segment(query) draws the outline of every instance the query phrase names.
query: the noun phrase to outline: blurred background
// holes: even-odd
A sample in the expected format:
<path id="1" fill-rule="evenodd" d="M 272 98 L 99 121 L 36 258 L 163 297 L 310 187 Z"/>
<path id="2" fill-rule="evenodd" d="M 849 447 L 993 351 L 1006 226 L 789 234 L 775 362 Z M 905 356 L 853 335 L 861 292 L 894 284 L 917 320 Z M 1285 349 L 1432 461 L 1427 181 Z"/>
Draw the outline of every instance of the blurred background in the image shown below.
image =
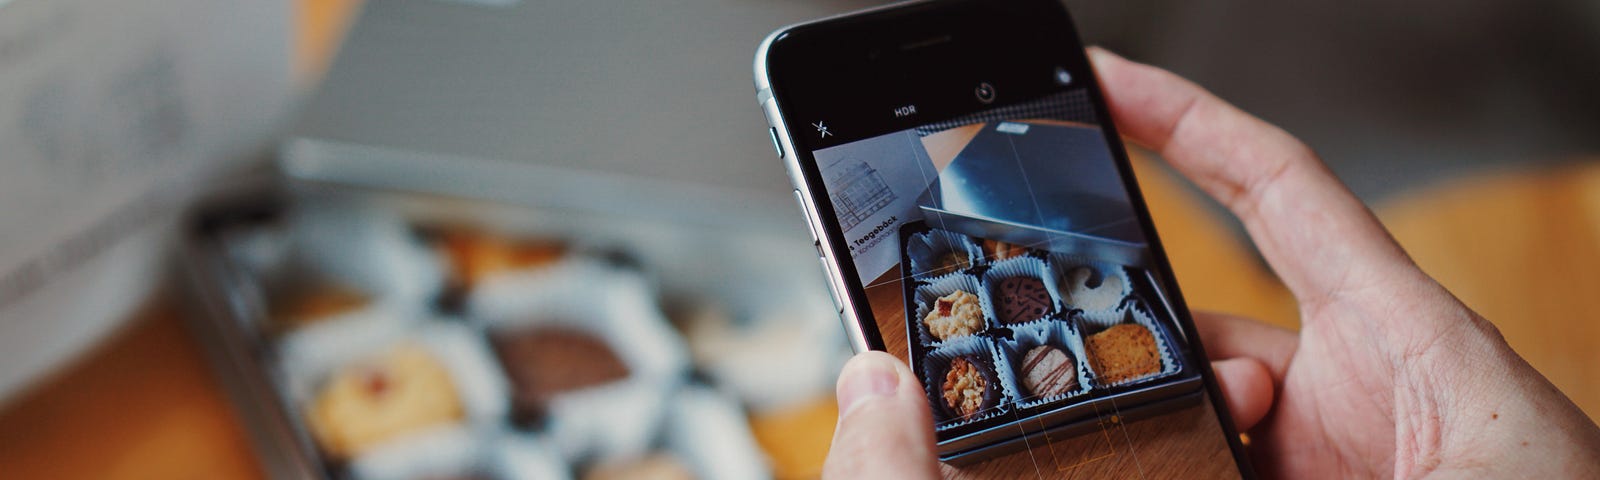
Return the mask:
<path id="1" fill-rule="evenodd" d="M 833 425 L 832 374 L 848 352 L 752 95 L 750 59 L 764 34 L 790 23 L 873 5 L 865 1 L 682 0 L 669 2 L 465 0 L 344 0 L 229 3 L 171 0 L 112 6 L 83 1 L 18 0 L 0 5 L 0 137 L 6 146 L 0 194 L 0 470 L 20 478 L 408 477 L 418 474 L 596 478 L 656 474 L 711 478 L 815 477 Z M 1375 212 L 1425 269 L 1500 328 L 1512 345 L 1592 417 L 1600 416 L 1600 272 L 1600 15 L 1600 5 L 1575 0 L 1418 2 L 1067 1 L 1085 41 L 1173 70 L 1307 141 Z M 1295 305 L 1230 217 L 1146 152 L 1137 152 L 1136 169 L 1190 305 L 1296 326 Z M 617 365 L 559 385 L 530 386 L 512 363 L 595 364 Z M 552 360 L 516 348 L 551 338 L 597 347 Z M 372 428 L 350 407 L 395 408 L 407 428 Z M 410 397 L 441 377 L 452 394 L 443 400 Z"/>

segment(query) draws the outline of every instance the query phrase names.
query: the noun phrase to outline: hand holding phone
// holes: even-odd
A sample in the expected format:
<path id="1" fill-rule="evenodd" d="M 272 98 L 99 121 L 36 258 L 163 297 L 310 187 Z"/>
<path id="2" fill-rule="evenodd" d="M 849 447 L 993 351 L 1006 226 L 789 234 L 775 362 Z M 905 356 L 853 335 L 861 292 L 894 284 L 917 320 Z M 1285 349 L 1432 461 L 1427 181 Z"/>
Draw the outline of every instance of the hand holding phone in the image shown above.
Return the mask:
<path id="1" fill-rule="evenodd" d="M 866 280 L 860 272 L 834 273 L 872 264 L 843 224 L 863 221 L 839 216 L 826 205 L 802 203 L 819 234 L 819 249 L 841 298 L 848 328 L 859 328 L 861 345 L 891 352 L 862 355 L 850 363 L 840 381 L 841 423 L 826 473 L 831 477 L 933 477 L 932 451 L 948 463 L 945 474 L 1019 476 L 1098 473 L 1184 478 L 1251 475 L 1235 444 L 1236 472 L 1203 455 L 1175 453 L 1162 447 L 1226 441 L 1213 436 L 1144 430 L 1137 425 L 1181 419 L 1184 409 L 1134 421 L 1112 414 L 1125 441 L 1114 455 L 1071 464 L 1090 435 L 1051 435 L 1082 418 L 1050 415 L 1084 403 L 1045 401 L 1047 411 L 1018 408 L 1031 397 L 1016 394 L 1051 383 L 1027 379 L 1028 364 L 1002 350 L 987 364 L 981 354 L 965 355 L 966 364 L 925 362 L 949 342 L 983 337 L 998 351 L 1026 336 L 1030 328 L 1057 321 L 1092 337 L 1110 330 L 1088 318 L 1095 295 L 1073 295 L 1107 287 L 1103 274 L 1098 286 L 1039 275 L 1048 285 L 1041 305 L 1026 301 L 1009 272 L 1032 256 L 1048 266 L 1064 251 L 1106 260 L 1125 272 L 1154 271 L 1155 281 L 1130 289 L 1119 309 L 1143 303 L 1128 299 L 1157 296 L 1171 310 L 1152 309 L 1152 333 L 1174 326 L 1184 361 L 1199 363 L 1207 398 L 1227 404 L 1210 419 L 1253 432 L 1252 453 L 1269 473 L 1290 478 L 1325 475 L 1410 476 L 1467 469 L 1518 477 L 1543 472 L 1583 478 L 1600 474 L 1600 429 L 1512 351 L 1487 323 L 1416 268 L 1359 201 L 1299 141 L 1168 73 L 1093 51 L 1098 76 L 1109 86 L 1096 117 L 1114 115 L 1130 137 L 1152 148 L 1241 217 L 1268 260 L 1302 302 L 1305 327 L 1299 335 L 1242 319 L 1216 315 L 1187 316 L 1140 204 L 1136 206 L 1151 257 L 1073 240 L 1004 249 L 986 237 L 1012 233 L 977 227 L 1016 210 L 982 208 L 994 203 L 975 174 L 963 176 L 958 195 L 932 194 L 917 204 L 919 219 L 940 218 L 956 225 L 944 244 L 965 243 L 965 257 L 934 254 L 935 241 L 907 247 L 906 238 L 940 229 L 901 229 L 899 278 Z M 925 188 L 942 190 L 954 163 L 975 145 L 990 159 L 1011 159 L 1023 165 L 1027 142 L 1004 142 L 1013 155 L 998 154 L 980 138 L 993 131 L 1019 136 L 1046 122 L 1016 119 L 1051 107 L 1047 103 L 1022 114 L 982 111 L 992 123 L 977 128 L 973 117 L 919 126 L 908 157 L 936 171 Z M 1148 403 L 1172 403 L 1173 378 L 1121 370 L 1101 341 L 1090 339 L 1079 348 L 1046 334 L 1039 343 L 1091 358 L 1078 366 L 1092 374 L 1088 390 L 1126 380 L 1166 393 L 1142 399 Z M 1027 454 L 994 454 L 994 445 L 952 452 L 949 417 L 968 422 L 987 408 L 1005 409 L 1011 417 L 975 435 L 1008 430 L 1027 441 Z M 782 139 L 798 188 L 833 204 L 847 190 L 823 175 L 821 188 L 813 188 L 815 163 L 828 154 Z M 906 310 L 930 303 L 938 328 L 918 330 L 919 315 L 888 309 L 870 290 L 892 280 L 917 287 L 904 289 Z M 936 396 L 933 385 L 952 378 L 971 384 L 998 378 L 1007 392 L 993 404 L 983 395 Z M 970 299 L 963 295 L 923 296 L 917 289 L 946 282 L 978 291 L 980 322 L 963 322 L 955 315 Z M 1068 233 L 1088 222 L 1058 222 L 1035 205 L 1035 222 L 1010 227 Z M 762 95 L 779 128 L 789 116 L 777 88 Z M 1005 99 L 1003 86 L 976 86 L 973 99 L 985 105 Z M 1107 123 L 1104 127 L 1120 174 L 1127 180 L 1126 162 Z M 854 28 L 883 27 L 870 18 L 834 20 Z M 894 148 L 880 148 L 862 158 L 894 158 Z M 926 139 L 948 131 L 962 132 L 955 142 Z M 933 55 L 948 64 L 969 65 L 960 55 Z M 1067 219 L 1095 218 L 1093 212 L 1066 212 Z M 1065 156 L 1082 159 L 1084 151 L 1057 147 Z M 1101 238 L 1130 240 L 1097 228 Z M 1009 443 L 1004 435 L 989 435 L 987 441 Z M 1111 388 L 1099 400 L 1128 392 Z M 1204 358 L 1223 358 L 1210 370 Z M 950 12 L 948 4 L 923 10 Z M 1283 388 L 1274 405 L 1273 385 Z M 905 335 L 897 350 L 891 337 Z"/>
<path id="2" fill-rule="evenodd" d="M 1487 476 L 1588 478 L 1600 474 L 1600 430 L 1525 363 L 1477 316 L 1394 252 L 1398 249 L 1344 189 L 1301 144 L 1266 123 L 1250 117 L 1171 74 L 1091 48 L 1095 68 L 1107 83 L 1109 105 L 1132 139 L 1148 145 L 1164 145 L 1163 155 L 1220 200 L 1234 198 L 1229 208 L 1252 225 L 1255 242 L 1315 233 L 1333 241 L 1362 245 L 1348 255 L 1365 269 L 1395 273 L 1392 287 L 1351 293 L 1304 318 L 1308 328 L 1297 334 L 1246 319 L 1200 311 L 1195 317 L 1235 423 L 1241 431 L 1252 431 L 1255 467 L 1281 478 L 1309 478 L 1336 472 L 1352 476 L 1413 476 L 1474 466 Z M 868 386 L 885 385 L 882 374 L 909 375 L 908 371 L 886 372 L 882 365 L 896 362 L 890 355 L 863 353 L 846 366 L 840 381 L 841 419 L 825 478 L 937 478 L 927 445 L 933 443 L 923 406 Z M 1296 244 L 1268 257 L 1277 271 L 1306 285 L 1295 292 L 1298 298 L 1333 298 L 1341 282 L 1331 282 L 1340 274 L 1315 261 L 1323 247 Z M 1431 400 L 1436 411 L 1403 405 L 1371 406 L 1394 413 L 1397 420 L 1340 410 L 1382 398 L 1382 390 L 1404 390 Z M 1340 325 L 1398 333 L 1376 342 L 1391 352 L 1370 354 L 1372 361 L 1350 362 L 1347 352 L 1367 347 L 1349 344 L 1336 333 Z M 1276 188 L 1305 196 L 1300 211 L 1340 211 L 1339 221 L 1330 223 L 1316 217 L 1263 211 L 1257 206 Z M 1249 180 L 1266 169 L 1216 164 L 1215 159 L 1281 159 L 1311 172 L 1299 179 Z M 1387 367 L 1413 363 L 1394 354 L 1428 337 L 1433 344 L 1466 346 L 1428 354 L 1424 365 L 1394 376 Z M 1451 434 L 1434 438 L 1427 455 L 1403 454 L 1418 446 L 1417 437 L 1396 435 L 1427 424 Z M 1353 375 L 1373 377 L 1378 391 L 1330 387 Z M 1382 305 L 1406 304 L 1427 316 L 1398 316 Z M 1188 121 L 1200 132 L 1180 141 L 1176 126 Z M 1447 447 L 1474 441 L 1501 447 L 1463 449 Z M 1278 410 L 1266 419 L 1275 399 L 1274 385 L 1283 385 Z M 1322 427 L 1329 418 L 1344 419 L 1340 431 Z M 1509 404 L 1495 401 L 1504 396 L 1520 399 Z M 1514 445 L 1531 438 L 1539 444 Z M 1371 318 L 1348 318 L 1360 312 Z"/>
<path id="3" fill-rule="evenodd" d="M 1002 475 L 1015 475 L 1044 468 L 1096 475 L 1141 471 L 1158 476 L 1189 474 L 1236 476 L 1248 474 L 1198 335 L 1174 281 L 1091 69 L 1064 10 L 1053 1 L 939 2 L 909 4 L 785 29 L 773 35 L 758 54 L 757 83 L 779 152 L 790 172 L 847 331 L 857 351 L 885 350 L 916 378 L 941 461 Z"/>

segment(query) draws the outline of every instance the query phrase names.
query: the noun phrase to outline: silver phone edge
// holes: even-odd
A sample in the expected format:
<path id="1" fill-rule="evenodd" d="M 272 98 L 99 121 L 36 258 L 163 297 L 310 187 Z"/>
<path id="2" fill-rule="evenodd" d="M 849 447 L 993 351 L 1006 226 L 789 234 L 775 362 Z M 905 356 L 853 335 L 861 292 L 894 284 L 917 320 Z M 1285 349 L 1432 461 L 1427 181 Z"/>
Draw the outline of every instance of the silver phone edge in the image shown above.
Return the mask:
<path id="1" fill-rule="evenodd" d="M 779 148 L 779 154 L 800 202 L 801 212 L 814 237 L 814 246 L 818 252 L 822 269 L 852 350 L 857 353 L 870 350 L 864 329 L 859 319 L 854 299 L 848 286 L 849 282 L 839 272 L 840 260 L 836 257 L 822 220 L 815 210 L 816 200 L 799 164 L 796 145 L 789 133 L 776 100 L 772 93 L 767 61 L 771 45 L 786 33 L 798 27 L 871 12 L 896 8 L 910 4 L 923 3 L 931 0 L 913 0 L 894 3 L 790 25 L 777 29 L 762 40 L 756 52 L 753 64 L 753 77 L 757 93 L 756 97 Z"/>

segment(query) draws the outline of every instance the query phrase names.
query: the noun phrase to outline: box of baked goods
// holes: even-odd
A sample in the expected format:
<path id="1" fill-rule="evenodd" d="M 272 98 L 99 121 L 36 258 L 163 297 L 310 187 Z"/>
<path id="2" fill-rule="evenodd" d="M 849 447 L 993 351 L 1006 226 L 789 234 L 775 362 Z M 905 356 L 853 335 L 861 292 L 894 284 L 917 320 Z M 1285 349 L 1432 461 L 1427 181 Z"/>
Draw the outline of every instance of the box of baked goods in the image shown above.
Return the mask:
<path id="1" fill-rule="evenodd" d="M 1135 420 L 1197 403 L 1202 385 L 1199 371 L 1183 363 L 1189 349 L 1154 275 L 1138 266 L 1117 263 L 1123 257 L 1097 255 L 1098 249 L 1077 247 L 1082 242 L 1024 246 L 912 222 L 902 226 L 899 236 L 905 305 L 905 331 L 912 369 L 921 375 L 933 409 L 942 459 L 961 461 L 986 458 L 1023 447 L 1028 433 L 1073 434 L 1100 428 L 1100 411 L 1118 411 L 1120 422 Z"/>
<path id="2" fill-rule="evenodd" d="M 367 159 L 409 154 L 365 147 L 301 144 L 286 148 L 280 170 L 204 202 L 192 213 L 184 258 L 197 309 L 193 322 L 274 478 L 695 478 L 712 479 L 805 478 L 817 475 L 834 424 L 833 378 L 848 351 L 809 245 L 791 230 L 694 223 L 578 209 L 541 207 L 504 196 L 499 201 L 356 184 L 339 177 Z M 526 185 L 571 181 L 546 175 Z M 663 191 L 662 205 L 685 203 Z"/>

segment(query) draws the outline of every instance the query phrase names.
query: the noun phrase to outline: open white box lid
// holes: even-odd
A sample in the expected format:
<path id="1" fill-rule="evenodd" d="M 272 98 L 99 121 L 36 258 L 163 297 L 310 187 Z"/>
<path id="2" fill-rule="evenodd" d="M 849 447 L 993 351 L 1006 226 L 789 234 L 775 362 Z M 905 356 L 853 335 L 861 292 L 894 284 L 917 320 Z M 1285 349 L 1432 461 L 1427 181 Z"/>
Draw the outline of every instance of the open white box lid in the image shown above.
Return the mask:
<path id="1" fill-rule="evenodd" d="M 767 137 L 765 120 L 751 98 L 750 62 L 757 45 L 769 32 L 789 23 L 855 9 L 872 2 L 849 0 L 826 2 L 755 2 L 740 0 L 698 0 L 665 4 L 608 0 L 579 2 L 393 0 L 368 3 L 324 82 L 295 125 L 290 174 L 296 177 L 484 197 L 548 206 L 630 211 L 636 215 L 672 217 L 686 211 L 698 217 L 683 220 L 790 229 L 798 224 L 791 187 Z M 692 191 L 696 205 L 661 205 L 661 191 Z"/>
<path id="2" fill-rule="evenodd" d="M 289 2 L 213 2 L 205 0 L 165 0 L 138 2 L 103 2 L 84 0 L 18 0 L 0 3 L 0 67 L 7 79 L 0 83 L 0 172 L 0 270 L 0 400 L 8 397 L 52 367 L 104 336 L 158 285 L 167 250 L 163 241 L 174 229 L 174 220 L 188 198 L 265 148 L 291 101 Z"/>

